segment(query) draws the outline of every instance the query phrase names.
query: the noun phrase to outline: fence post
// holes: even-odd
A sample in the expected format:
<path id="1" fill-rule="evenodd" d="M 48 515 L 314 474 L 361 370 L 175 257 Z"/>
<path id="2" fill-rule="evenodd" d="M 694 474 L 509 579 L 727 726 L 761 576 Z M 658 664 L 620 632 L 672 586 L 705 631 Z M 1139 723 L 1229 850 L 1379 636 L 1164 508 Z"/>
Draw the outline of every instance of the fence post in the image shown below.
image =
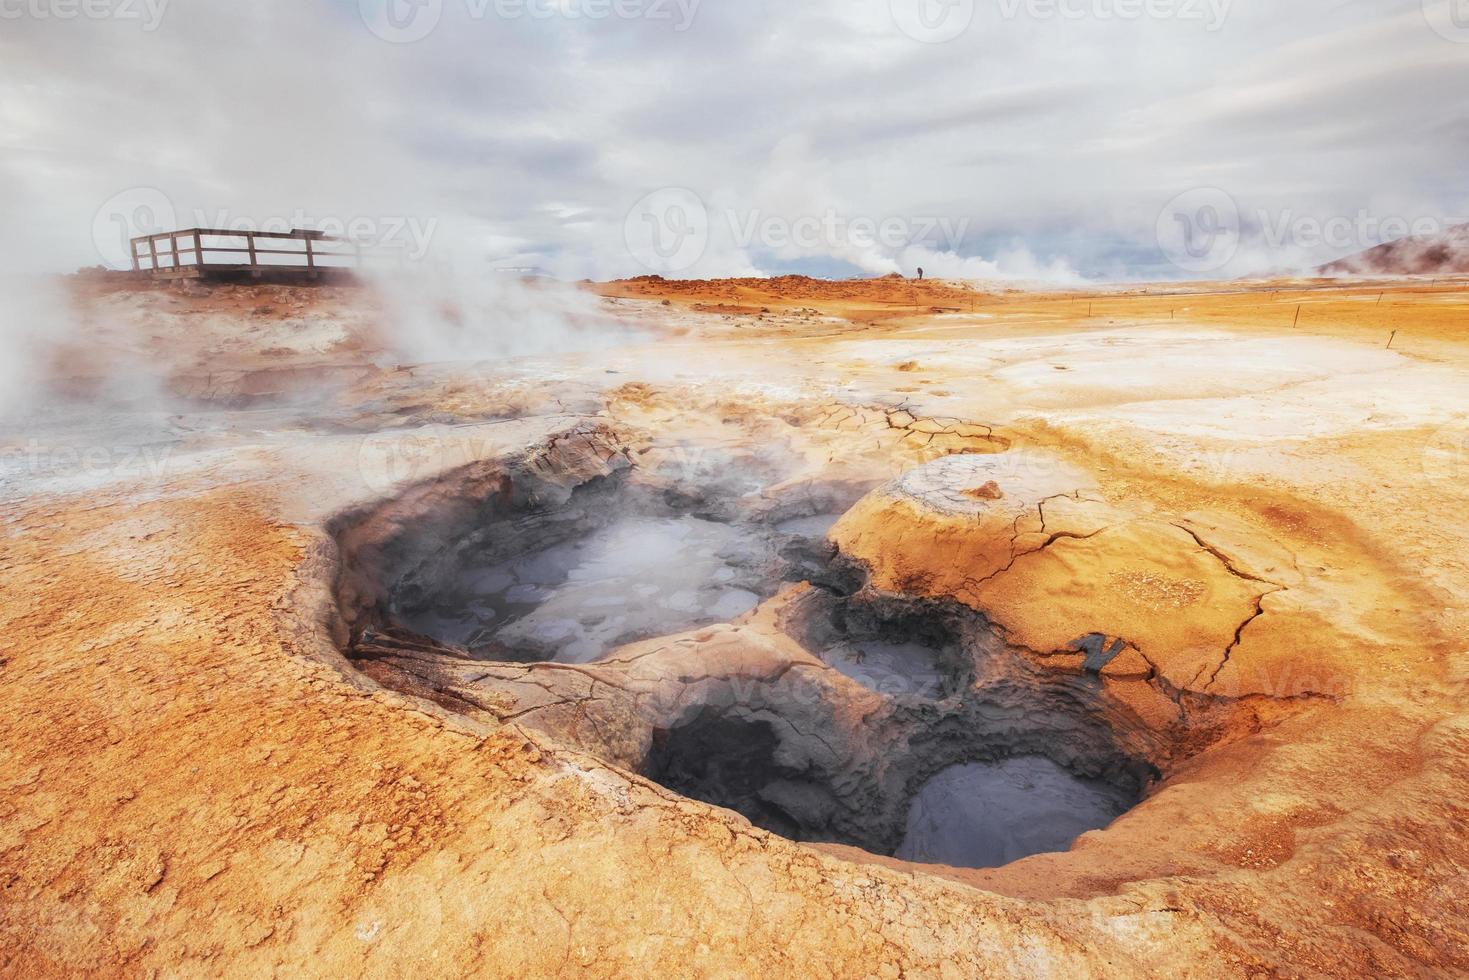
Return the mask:
<path id="1" fill-rule="evenodd" d="M 244 233 L 247 240 L 248 257 L 252 272 L 258 271 L 257 268 L 258 265 L 256 247 L 256 240 L 253 232 L 248 231 Z"/>
<path id="2" fill-rule="evenodd" d="M 202 273 L 205 263 L 202 242 L 203 233 L 201 229 L 196 228 L 194 233 L 195 235 L 195 256 L 196 266 Z"/>
<path id="3" fill-rule="evenodd" d="M 148 241 L 151 263 L 150 274 L 155 274 L 158 270 L 158 258 L 156 237 L 149 236 Z"/>
<path id="4" fill-rule="evenodd" d="M 313 247 L 313 240 L 309 232 L 305 232 L 305 244 L 308 268 L 313 276 L 315 275 L 315 259 Z"/>
<path id="5" fill-rule="evenodd" d="M 140 260 L 138 250 L 138 239 L 130 239 L 130 254 L 133 272 L 137 272 L 141 271 Z"/>

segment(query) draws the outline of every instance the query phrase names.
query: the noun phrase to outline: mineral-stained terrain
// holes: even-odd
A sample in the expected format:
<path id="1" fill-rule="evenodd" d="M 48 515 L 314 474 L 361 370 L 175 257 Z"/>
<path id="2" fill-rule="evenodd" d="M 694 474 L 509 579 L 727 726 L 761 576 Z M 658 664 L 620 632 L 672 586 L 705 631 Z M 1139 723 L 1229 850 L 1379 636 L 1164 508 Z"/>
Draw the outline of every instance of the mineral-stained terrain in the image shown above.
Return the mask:
<path id="1" fill-rule="evenodd" d="M 0 729 L 0 969 L 9 974 L 480 974 L 502 976 L 1418 976 L 1469 971 L 1469 281 L 1293 281 L 1054 294 L 892 280 L 675 282 L 652 278 L 590 287 L 557 343 L 465 363 L 412 363 L 397 352 L 394 321 L 368 287 L 73 285 L 77 326 L 49 359 L 44 406 L 0 435 Z"/>

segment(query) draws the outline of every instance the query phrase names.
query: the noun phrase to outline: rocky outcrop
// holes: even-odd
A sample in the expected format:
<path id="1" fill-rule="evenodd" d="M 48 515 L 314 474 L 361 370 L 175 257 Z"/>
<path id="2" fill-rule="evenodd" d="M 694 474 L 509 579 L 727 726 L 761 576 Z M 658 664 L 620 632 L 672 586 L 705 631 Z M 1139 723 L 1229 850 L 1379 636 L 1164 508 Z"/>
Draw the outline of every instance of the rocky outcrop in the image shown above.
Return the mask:
<path id="1" fill-rule="evenodd" d="M 1322 266 L 1319 271 L 1325 275 L 1340 276 L 1369 276 L 1458 275 L 1469 274 L 1469 224 L 1448 227 L 1440 234 L 1405 238 L 1386 243 Z"/>

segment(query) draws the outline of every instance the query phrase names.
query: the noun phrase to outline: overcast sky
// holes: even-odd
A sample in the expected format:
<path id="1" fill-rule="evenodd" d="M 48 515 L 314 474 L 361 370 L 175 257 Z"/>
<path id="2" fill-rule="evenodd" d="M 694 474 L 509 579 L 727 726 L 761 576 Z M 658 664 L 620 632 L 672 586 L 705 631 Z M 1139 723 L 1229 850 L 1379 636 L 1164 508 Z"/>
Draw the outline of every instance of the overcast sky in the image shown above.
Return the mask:
<path id="1" fill-rule="evenodd" d="M 120 239 L 150 223 L 341 226 L 417 257 L 541 267 L 562 276 L 886 273 L 926 265 L 931 274 L 1051 280 L 1210 277 L 1321 262 L 1469 210 L 1469 0 L 1164 0 L 0 0 L 0 192 L 8 262 L 55 270 L 119 260 Z"/>

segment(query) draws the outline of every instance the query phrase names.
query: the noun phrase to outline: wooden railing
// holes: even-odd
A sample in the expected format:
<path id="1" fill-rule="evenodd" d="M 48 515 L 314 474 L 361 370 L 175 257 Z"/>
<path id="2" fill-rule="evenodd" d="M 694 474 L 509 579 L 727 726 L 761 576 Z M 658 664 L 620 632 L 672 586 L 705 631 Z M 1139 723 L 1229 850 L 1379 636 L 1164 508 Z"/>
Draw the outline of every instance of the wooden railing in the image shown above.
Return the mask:
<path id="1" fill-rule="evenodd" d="M 317 231 L 295 230 L 288 232 L 245 231 L 195 228 L 142 236 L 131 239 L 131 258 L 134 271 L 154 275 L 188 276 L 214 272 L 260 273 L 295 270 L 310 277 L 322 270 L 360 268 L 373 252 L 361 245 Z M 220 261 L 216 256 L 233 255 L 238 261 Z"/>

